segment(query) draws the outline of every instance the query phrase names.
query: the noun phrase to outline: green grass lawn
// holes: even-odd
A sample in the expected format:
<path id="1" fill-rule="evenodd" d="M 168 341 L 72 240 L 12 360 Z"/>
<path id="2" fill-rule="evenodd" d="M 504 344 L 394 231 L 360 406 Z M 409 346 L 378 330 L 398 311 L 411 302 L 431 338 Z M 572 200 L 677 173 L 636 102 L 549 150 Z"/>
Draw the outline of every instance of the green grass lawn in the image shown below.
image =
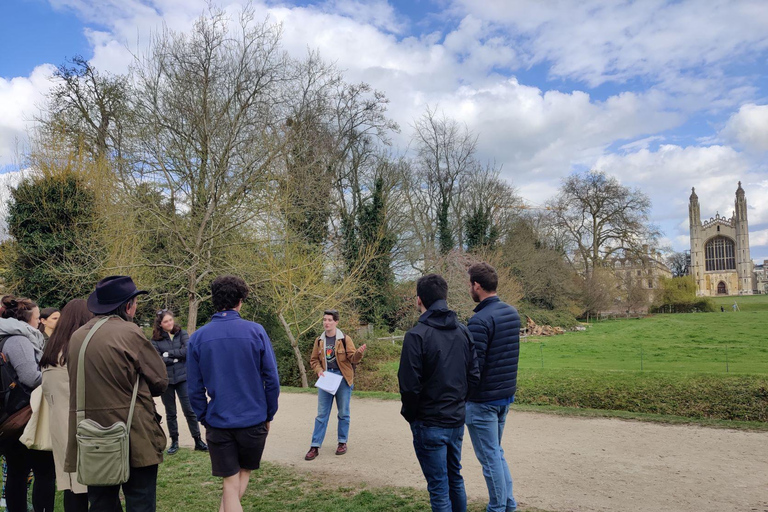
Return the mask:
<path id="1" fill-rule="evenodd" d="M 387 487 L 383 488 L 369 487 L 363 482 L 346 479 L 333 480 L 320 478 L 279 465 L 265 462 L 260 470 L 253 472 L 250 483 L 242 501 L 244 511 L 273 512 L 389 512 L 393 511 L 418 512 L 429 510 L 429 499 L 426 490 Z M 210 460 L 208 454 L 181 448 L 174 456 L 167 456 L 159 468 L 157 490 L 157 512 L 209 512 L 218 510 L 221 494 L 222 479 L 210 476 Z M 485 510 L 485 503 L 469 502 L 468 512 L 480 512 Z M 63 510 L 62 493 L 57 496 L 56 510 Z M 525 508 L 529 512 L 534 512 L 539 509 Z M 339 480 L 345 480 L 341 486 Z"/>
<path id="2" fill-rule="evenodd" d="M 628 412 L 654 421 L 660 414 L 678 422 L 679 418 L 699 420 L 706 424 L 721 421 L 745 422 L 745 428 L 752 428 L 756 422 L 768 422 L 768 296 L 735 297 L 742 310 L 710 313 L 662 314 L 640 319 L 624 319 L 595 322 L 584 332 L 570 332 L 560 336 L 532 338 L 521 344 L 517 399 L 519 405 Z M 357 389 L 369 391 L 398 392 L 397 375 L 399 363 L 399 346 L 371 344 L 365 362 L 358 367 Z M 716 299 L 732 305 L 734 297 Z"/>
<path id="3" fill-rule="evenodd" d="M 591 324 L 587 331 L 566 333 L 560 336 L 530 339 L 521 345 L 520 369 L 538 368 L 553 369 L 626 370 L 752 374 L 768 375 L 768 303 L 762 311 L 755 308 L 760 305 L 744 301 L 744 310 L 739 312 L 717 313 L 663 314 L 641 319 L 608 320 Z"/>

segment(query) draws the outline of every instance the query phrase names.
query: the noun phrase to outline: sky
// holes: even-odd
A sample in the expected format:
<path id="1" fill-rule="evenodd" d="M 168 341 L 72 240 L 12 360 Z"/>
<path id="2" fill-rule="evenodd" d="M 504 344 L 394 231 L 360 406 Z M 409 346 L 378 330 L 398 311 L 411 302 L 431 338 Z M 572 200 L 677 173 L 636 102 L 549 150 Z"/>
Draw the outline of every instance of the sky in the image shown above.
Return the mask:
<path id="1" fill-rule="evenodd" d="M 414 121 L 430 106 L 465 124 L 478 138 L 478 158 L 501 166 L 501 173 L 532 207 L 542 206 L 570 173 L 594 169 L 616 176 L 624 185 L 639 188 L 653 200 L 651 219 L 664 233 L 661 244 L 677 250 L 689 249 L 688 200 L 693 186 L 700 200 L 702 218 L 732 215 L 737 184 L 741 180 L 748 202 L 751 255 L 758 264 L 768 257 L 768 1 L 762 0 L 579 0 L 426 0 L 390 1 L 327 0 L 323 1 L 252 1 L 260 18 L 283 23 L 283 47 L 297 58 L 317 49 L 325 60 L 336 63 L 350 82 L 366 81 L 390 99 L 389 114 L 402 128 L 393 141 L 396 152 L 407 151 Z M 0 14 L 4 27 L 0 34 L 0 170 L 17 170 L 29 129 L 47 91 L 52 87 L 51 72 L 72 55 L 83 55 L 99 70 L 122 74 L 153 32 L 165 27 L 186 31 L 207 6 L 204 0 L 2 0 Z M 240 3 L 222 0 L 217 4 L 235 13 Z"/>

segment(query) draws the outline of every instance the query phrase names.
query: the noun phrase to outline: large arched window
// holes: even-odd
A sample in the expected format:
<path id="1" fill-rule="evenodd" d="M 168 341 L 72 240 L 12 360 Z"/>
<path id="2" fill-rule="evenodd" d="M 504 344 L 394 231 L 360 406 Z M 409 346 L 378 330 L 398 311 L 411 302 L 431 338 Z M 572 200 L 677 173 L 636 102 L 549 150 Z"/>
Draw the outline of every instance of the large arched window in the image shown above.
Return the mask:
<path id="1" fill-rule="evenodd" d="M 705 265 L 706 271 L 736 270 L 735 259 L 734 241 L 729 238 L 721 236 L 716 236 L 708 241 L 705 246 Z"/>

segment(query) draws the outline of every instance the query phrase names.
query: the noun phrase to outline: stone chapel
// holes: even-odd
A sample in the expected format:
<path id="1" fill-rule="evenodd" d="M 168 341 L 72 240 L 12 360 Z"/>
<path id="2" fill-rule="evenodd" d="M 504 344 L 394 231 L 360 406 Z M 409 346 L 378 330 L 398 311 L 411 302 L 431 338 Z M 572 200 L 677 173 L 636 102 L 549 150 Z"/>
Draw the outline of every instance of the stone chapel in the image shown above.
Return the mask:
<path id="1" fill-rule="evenodd" d="M 702 223 L 698 198 L 693 187 L 689 202 L 690 244 L 691 258 L 689 271 L 696 281 L 698 295 L 703 296 L 732 295 L 751 295 L 753 291 L 753 263 L 750 255 L 747 214 L 747 201 L 740 181 L 736 190 L 735 209 L 732 217 L 728 220 L 718 214 Z"/>

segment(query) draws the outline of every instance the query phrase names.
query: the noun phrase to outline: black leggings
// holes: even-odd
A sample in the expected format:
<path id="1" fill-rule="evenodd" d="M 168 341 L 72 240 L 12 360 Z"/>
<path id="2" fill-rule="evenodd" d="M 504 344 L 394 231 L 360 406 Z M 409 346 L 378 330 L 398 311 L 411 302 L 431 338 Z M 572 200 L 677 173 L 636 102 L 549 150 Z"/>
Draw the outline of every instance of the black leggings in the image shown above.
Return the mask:
<path id="1" fill-rule="evenodd" d="M 88 512 L 88 497 L 87 493 L 76 494 L 69 490 L 65 490 L 63 502 L 65 512 Z"/>
<path id="2" fill-rule="evenodd" d="M 35 477 L 32 496 L 33 505 L 35 512 L 53 512 L 55 496 L 55 466 L 52 452 L 46 451 L 30 450 L 17 440 L 4 450 L 7 464 L 6 498 L 7 512 L 27 512 L 27 478 L 31 469 Z"/>

